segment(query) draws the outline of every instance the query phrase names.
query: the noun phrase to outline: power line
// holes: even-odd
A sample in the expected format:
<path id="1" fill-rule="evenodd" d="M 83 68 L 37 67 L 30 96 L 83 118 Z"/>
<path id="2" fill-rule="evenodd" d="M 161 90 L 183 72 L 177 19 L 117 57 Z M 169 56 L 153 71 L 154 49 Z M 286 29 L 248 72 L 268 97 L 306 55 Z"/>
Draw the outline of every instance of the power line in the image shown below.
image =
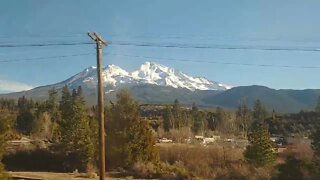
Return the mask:
<path id="1" fill-rule="evenodd" d="M 126 46 L 147 47 L 169 48 L 195 49 L 211 49 L 232 50 L 252 50 L 273 51 L 297 51 L 316 52 L 320 52 L 320 48 L 312 47 L 283 47 L 261 46 L 250 46 L 228 45 L 212 45 L 208 44 L 208 45 L 186 44 L 168 44 L 160 43 L 136 42 L 138 43 L 132 42 L 122 42 L 112 41 L 107 45 L 116 46 Z M 9 48 L 30 47 L 36 47 L 57 46 L 63 46 L 84 45 L 89 45 L 94 44 L 91 42 L 59 42 L 55 43 L 42 43 L 20 44 L 0 44 L 0 48 Z"/>
<path id="2" fill-rule="evenodd" d="M 50 35 L 46 34 L 35 34 L 19 35 L 15 36 L 9 35 L 4 35 L 0 36 L 0 39 L 8 39 L 25 38 L 60 38 L 77 37 L 85 37 L 86 35 L 86 33 L 73 33 L 69 34 L 59 34 L 53 35 L 55 34 Z"/>
<path id="3" fill-rule="evenodd" d="M 90 42 L 75 42 L 65 43 L 59 42 L 61 43 L 41 43 L 25 44 L 0 44 L 0 48 L 10 48 L 27 47 L 38 47 L 55 46 L 65 46 L 82 45 L 90 45 L 94 43 Z"/>
<path id="4" fill-rule="evenodd" d="M 266 64 L 262 64 L 244 63 L 227 62 L 217 61 L 202 60 L 186 59 L 168 58 L 153 57 L 149 56 L 131 55 L 126 54 L 108 53 L 104 53 L 107 55 L 121 56 L 138 58 L 151 59 L 155 59 L 169 61 L 187 62 L 198 63 L 216 64 L 227 65 L 246 66 L 260 67 L 263 68 L 286 68 L 305 69 L 320 69 L 320 66 L 302 66 L 284 65 L 280 65 Z"/>
<path id="5" fill-rule="evenodd" d="M 4 60 L 0 60 L 0 63 L 9 63 L 13 62 L 28 61 L 42 61 L 56 59 L 62 58 L 75 57 L 89 55 L 95 55 L 95 53 L 82 53 L 80 54 L 72 54 L 68 55 L 52 56 L 41 57 L 29 58 L 22 58 L 16 59 Z"/>
<path id="6" fill-rule="evenodd" d="M 204 60 L 187 59 L 175 58 L 166 58 L 150 56 L 133 55 L 127 54 L 109 53 L 105 53 L 103 54 L 114 56 L 120 56 L 138 58 L 160 60 L 170 61 L 185 62 L 197 63 L 214 64 L 228 65 L 241 66 L 248 66 L 264 68 L 285 68 L 306 69 L 320 69 L 320 66 L 304 66 L 284 65 L 264 64 L 243 63 L 227 62 L 218 61 Z M 0 60 L 0 63 L 7 63 L 25 61 L 47 61 L 47 60 L 63 58 L 74 57 L 90 55 L 95 55 L 95 53 L 81 53 L 79 54 L 62 55 L 56 56 L 47 56 L 43 57 L 25 58 L 14 59 L 4 60 Z"/>
<path id="7" fill-rule="evenodd" d="M 294 42 L 319 42 L 319 40 L 311 39 L 282 39 L 278 37 L 265 38 L 248 36 L 240 36 L 236 37 L 232 36 L 224 36 L 209 34 L 134 34 L 128 34 L 108 33 L 104 33 L 105 36 L 111 37 L 139 39 L 170 39 L 174 40 L 179 39 L 187 39 L 210 40 L 222 40 L 241 41 L 245 41 L 246 42 L 251 41 L 258 42 L 256 41 L 261 41 Z M 0 39 L 6 39 L 29 38 L 69 38 L 76 37 L 74 38 L 86 37 L 87 33 L 77 32 L 73 33 L 59 34 L 30 34 L 11 36 L 13 35 L 4 35 L 0 36 Z"/>
<path id="8" fill-rule="evenodd" d="M 232 50 L 254 50 L 275 51 L 302 51 L 319 52 L 320 48 L 310 47 L 283 47 L 253 46 L 245 46 L 225 45 L 202 45 L 182 44 L 162 44 L 142 42 L 143 43 L 125 42 L 119 42 L 113 41 L 108 43 L 108 45 L 115 46 L 127 46 L 146 47 L 150 47 L 167 48 L 171 48 L 192 49 L 211 49 Z"/>

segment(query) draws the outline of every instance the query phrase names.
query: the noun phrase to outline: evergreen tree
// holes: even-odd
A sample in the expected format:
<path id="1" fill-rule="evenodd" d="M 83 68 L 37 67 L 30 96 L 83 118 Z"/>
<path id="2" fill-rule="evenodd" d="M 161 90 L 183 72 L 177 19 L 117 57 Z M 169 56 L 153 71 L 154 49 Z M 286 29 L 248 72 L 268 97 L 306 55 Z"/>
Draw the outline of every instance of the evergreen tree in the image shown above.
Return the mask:
<path id="1" fill-rule="evenodd" d="M 127 91 L 121 90 L 117 95 L 117 102 L 107 109 L 106 116 L 106 149 L 106 156 L 109 167 L 121 167 L 130 168 L 136 162 L 150 162 L 157 163 L 159 157 L 157 150 L 155 146 L 155 140 L 152 133 L 151 129 L 147 122 L 141 119 L 139 113 L 138 105 L 134 102 Z"/>
<path id="2" fill-rule="evenodd" d="M 72 148 L 76 150 L 76 152 L 81 159 L 81 164 L 86 165 L 90 164 L 88 163 L 93 163 L 95 151 L 95 146 L 94 142 L 96 142 L 91 131 L 90 126 L 89 116 L 86 108 L 84 99 L 82 94 L 82 90 L 81 86 L 79 86 L 75 96 L 73 98 L 73 104 L 72 108 L 73 114 L 73 118 L 71 122 L 75 122 L 76 124 L 74 131 L 76 136 L 74 140 L 74 144 Z"/>
<path id="3" fill-rule="evenodd" d="M 31 100 L 26 99 L 24 95 L 23 97 L 22 97 L 18 99 L 18 113 L 16 125 L 17 126 L 17 130 L 21 132 L 22 133 L 29 135 L 31 133 L 35 118 L 34 111 L 34 109 L 33 109 L 35 105 L 31 98 Z"/>
<path id="4" fill-rule="evenodd" d="M 215 117 L 215 123 L 218 131 L 219 130 L 220 132 L 224 132 L 224 124 L 226 119 L 225 118 L 225 113 L 223 109 L 219 107 L 216 108 Z"/>
<path id="5" fill-rule="evenodd" d="M 216 126 L 216 119 L 214 113 L 210 112 L 207 113 L 207 119 L 206 117 L 207 120 L 208 128 L 213 131 L 214 129 L 215 131 L 217 127 Z"/>
<path id="6" fill-rule="evenodd" d="M 5 172 L 4 167 L 1 161 L 2 160 L 5 147 L 5 140 L 6 142 L 5 136 L 7 131 L 12 127 L 12 123 L 11 123 L 14 116 L 14 115 L 7 110 L 1 110 L 0 113 L 0 179 L 3 180 L 9 179 L 8 173 L 7 175 Z"/>
<path id="7" fill-rule="evenodd" d="M 60 103 L 59 108 L 61 112 L 62 124 L 66 121 L 67 121 L 71 118 L 72 112 L 72 100 L 68 86 L 65 85 L 62 90 L 62 94 Z"/>
<path id="8" fill-rule="evenodd" d="M 169 132 L 172 127 L 173 116 L 172 115 L 170 106 L 166 106 L 166 107 L 163 114 L 163 127 L 166 132 Z"/>
<path id="9" fill-rule="evenodd" d="M 59 122 L 61 118 L 61 114 L 59 108 L 58 95 L 58 91 L 54 88 L 48 91 L 49 97 L 49 98 L 46 103 L 47 105 L 48 111 L 53 121 L 53 122 L 57 122 L 57 123 Z"/>
<path id="10" fill-rule="evenodd" d="M 320 177 L 320 126 L 318 123 L 316 126 L 316 130 L 310 135 L 311 143 L 314 154 L 313 157 L 313 168 L 316 174 Z"/>
<path id="11" fill-rule="evenodd" d="M 271 140 L 270 141 L 270 137 L 267 126 L 264 124 L 259 124 L 253 131 L 253 132 L 249 134 L 248 139 L 250 143 L 250 144 L 246 149 L 244 153 L 244 155 L 247 161 L 257 166 L 265 166 L 270 165 L 274 162 L 276 158 L 275 153 L 275 146 Z"/>
<path id="12" fill-rule="evenodd" d="M 252 114 L 253 120 L 253 125 L 252 123 L 253 127 L 251 128 L 254 128 L 258 126 L 263 123 L 267 116 L 267 111 L 266 109 L 260 100 L 259 99 L 255 101 Z"/>
<path id="13" fill-rule="evenodd" d="M 61 113 L 61 120 L 60 124 L 61 130 L 62 141 L 66 141 L 66 144 L 69 136 L 71 139 L 72 134 L 70 130 L 75 128 L 73 123 L 70 121 L 72 121 L 73 113 L 73 108 L 72 99 L 70 93 L 70 92 L 67 86 L 64 86 L 62 90 L 62 94 L 59 108 Z"/>
<path id="14" fill-rule="evenodd" d="M 259 99 L 255 101 L 253 109 L 253 117 L 255 120 L 262 121 L 266 118 L 267 114 L 267 111 L 261 101 Z"/>
<path id="15" fill-rule="evenodd" d="M 56 108 L 58 108 L 58 91 L 54 88 L 53 88 L 48 91 L 49 97 L 47 101 L 46 101 L 48 108 L 48 109 L 52 110 Z"/>
<path id="16" fill-rule="evenodd" d="M 94 159 L 96 143 L 97 139 L 95 139 L 94 133 L 91 131 L 90 126 L 89 116 L 86 108 L 84 99 L 82 95 L 82 90 L 80 86 L 77 90 L 73 90 L 72 96 L 71 98 L 69 92 L 65 87 L 62 93 L 62 99 L 60 105 L 61 112 L 62 116 L 61 133 L 62 138 L 61 141 L 67 155 L 75 157 L 77 161 L 74 168 L 77 168 L 81 170 L 86 170 L 87 166 L 93 163 Z"/>
<path id="17" fill-rule="evenodd" d="M 181 114 L 181 109 L 180 104 L 178 100 L 179 99 L 175 99 L 172 110 L 173 118 L 173 126 L 171 127 L 178 129 L 180 129 L 181 128 L 183 124 Z"/>
<path id="18" fill-rule="evenodd" d="M 202 121 L 204 121 L 201 113 L 199 112 L 198 108 L 195 103 L 193 103 L 191 112 L 192 120 L 193 123 L 192 130 L 194 133 L 195 134 L 199 133 L 199 132 L 203 132 L 202 129 L 203 131 L 204 122 Z"/>

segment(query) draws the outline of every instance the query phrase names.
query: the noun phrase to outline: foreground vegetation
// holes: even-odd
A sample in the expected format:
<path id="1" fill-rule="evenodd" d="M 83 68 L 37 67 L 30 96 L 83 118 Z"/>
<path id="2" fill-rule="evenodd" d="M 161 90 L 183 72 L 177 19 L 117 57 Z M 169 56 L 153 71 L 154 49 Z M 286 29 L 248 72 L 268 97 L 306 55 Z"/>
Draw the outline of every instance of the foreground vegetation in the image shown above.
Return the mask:
<path id="1" fill-rule="evenodd" d="M 202 109 L 193 104 L 191 108 L 181 105 L 177 99 L 170 105 L 140 105 L 132 99 L 127 91 L 120 91 L 115 102 L 112 102 L 106 106 L 105 124 L 106 128 L 106 158 L 108 170 L 116 171 L 125 176 L 131 176 L 147 178 L 182 179 L 290 179 L 317 179 L 320 175 L 320 132 L 318 122 L 320 115 L 320 99 L 314 111 L 294 114 L 278 114 L 274 111 L 268 112 L 261 101 L 257 100 L 253 109 L 249 109 L 243 101 L 235 112 L 227 111 L 221 108 L 211 109 Z M 54 89 L 50 90 L 48 100 L 39 103 L 21 96 L 17 102 L 7 99 L 0 99 L 0 143 L 1 147 L 0 157 L 8 170 L 71 172 L 77 171 L 86 173 L 93 176 L 97 172 L 98 128 L 96 107 L 87 107 L 82 95 L 82 87 L 70 91 L 66 85 L 62 90 L 62 96 L 58 98 L 58 92 Z M 300 143 L 291 143 L 284 140 L 296 138 L 305 139 L 310 137 L 312 144 Z M 208 144 L 195 138 L 195 136 L 214 139 L 214 143 Z M 0 179 L 5 179 L 9 177 L 1 163 L 0 168 Z M 166 138 L 175 143 L 164 144 L 155 142 L 160 138 Z M 271 140 L 271 136 L 282 137 L 281 142 Z M 278 147 L 286 150 L 279 153 Z M 23 138 L 29 140 L 11 141 Z"/>

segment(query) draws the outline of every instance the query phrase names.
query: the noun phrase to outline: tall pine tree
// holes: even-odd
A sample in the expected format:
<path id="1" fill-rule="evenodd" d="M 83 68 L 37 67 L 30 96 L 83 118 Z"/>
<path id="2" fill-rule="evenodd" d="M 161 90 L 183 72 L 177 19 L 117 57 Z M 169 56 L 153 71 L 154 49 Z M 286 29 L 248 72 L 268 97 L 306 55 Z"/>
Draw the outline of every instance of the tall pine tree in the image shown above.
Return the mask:
<path id="1" fill-rule="evenodd" d="M 194 134 L 203 133 L 204 123 L 204 119 L 198 108 L 195 103 L 193 103 L 191 113 L 193 125 L 192 126 L 192 130 Z"/>
<path id="2" fill-rule="evenodd" d="M 97 140 L 94 135 L 90 128 L 90 121 L 88 113 L 82 93 L 81 85 L 77 90 L 73 90 L 72 96 L 71 97 L 67 87 L 63 89 L 62 95 L 62 99 L 60 105 L 61 112 L 62 116 L 61 132 L 62 138 L 61 142 L 64 148 L 67 155 L 74 157 L 76 160 L 73 165 L 74 167 L 79 169 L 83 171 L 86 170 L 87 166 L 94 163 L 95 148 Z"/>
<path id="3" fill-rule="evenodd" d="M 181 128 L 183 124 L 182 119 L 182 115 L 181 111 L 180 102 L 179 103 L 178 99 L 175 99 L 172 110 L 173 118 L 173 128 L 179 129 Z"/>
<path id="4" fill-rule="evenodd" d="M 252 122 L 253 127 L 252 127 L 253 129 L 258 126 L 264 123 L 265 118 L 266 120 L 267 115 L 267 111 L 265 107 L 259 99 L 255 101 L 253 108 L 252 116 L 253 118 L 253 124 Z"/>
<path id="5" fill-rule="evenodd" d="M 270 165 L 274 162 L 276 158 L 275 149 L 276 148 L 274 144 L 270 139 L 270 137 L 267 126 L 264 124 L 260 124 L 249 134 L 248 139 L 250 143 L 250 144 L 246 149 L 244 153 L 244 155 L 247 161 L 252 164 L 258 166 L 265 166 Z"/>
<path id="6" fill-rule="evenodd" d="M 16 125 L 18 130 L 19 131 L 24 134 L 30 135 L 30 134 L 32 130 L 35 119 L 34 110 L 35 105 L 32 99 L 30 100 L 29 100 L 24 96 L 18 99 L 18 113 Z"/>
<path id="7" fill-rule="evenodd" d="M 166 107 L 163 114 L 163 127 L 166 132 L 169 132 L 172 127 L 173 116 L 172 115 L 170 106 L 166 106 Z"/>
<path id="8" fill-rule="evenodd" d="M 144 120 L 142 120 L 139 113 L 138 104 L 134 102 L 127 91 L 121 90 L 117 96 L 117 102 L 107 109 L 106 116 L 106 156 L 109 167 L 121 167 L 130 168 L 136 162 L 150 162 L 157 163 L 159 157 L 157 150 L 155 146 L 155 140 L 152 133 L 150 125 Z"/>

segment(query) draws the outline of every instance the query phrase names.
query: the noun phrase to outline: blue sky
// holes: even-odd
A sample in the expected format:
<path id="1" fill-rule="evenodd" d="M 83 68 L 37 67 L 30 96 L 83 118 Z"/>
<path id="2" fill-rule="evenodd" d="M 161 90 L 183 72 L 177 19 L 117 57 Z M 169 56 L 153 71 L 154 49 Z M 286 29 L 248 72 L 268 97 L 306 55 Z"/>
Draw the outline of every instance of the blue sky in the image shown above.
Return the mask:
<path id="1" fill-rule="evenodd" d="M 205 0 L 110 0 L 57 0 L 53 1 L 45 0 L 2 0 L 0 7 L 0 44 L 54 43 L 61 42 L 90 42 L 90 38 L 85 35 L 87 31 L 97 31 L 109 42 L 123 42 L 165 44 L 203 45 L 244 46 L 254 47 L 259 46 L 300 48 L 311 47 L 320 49 L 320 33 L 319 12 L 320 1 L 316 0 L 303 1 L 299 0 Z M 278 89 L 282 88 L 291 89 L 320 88 L 319 78 L 320 69 L 286 68 L 246 66 L 174 61 L 165 59 L 185 59 L 197 61 L 212 61 L 240 63 L 304 66 L 320 66 L 320 52 L 290 51 L 236 50 L 206 49 L 192 49 L 149 47 L 111 45 L 103 50 L 114 55 L 104 55 L 104 65 L 115 64 L 129 71 L 136 69 L 145 61 L 152 61 L 178 69 L 190 75 L 203 76 L 209 79 L 236 86 L 258 84 Z M 15 61 L 19 59 L 23 59 L 87 53 L 95 53 L 94 45 L 80 45 L 74 46 L 0 48 L 0 92 L 17 91 L 37 86 L 50 84 L 62 81 L 90 66 L 95 65 L 95 55 L 86 55 L 74 57 L 33 61 Z M 145 56 L 154 58 L 131 57 L 122 55 Z"/>

